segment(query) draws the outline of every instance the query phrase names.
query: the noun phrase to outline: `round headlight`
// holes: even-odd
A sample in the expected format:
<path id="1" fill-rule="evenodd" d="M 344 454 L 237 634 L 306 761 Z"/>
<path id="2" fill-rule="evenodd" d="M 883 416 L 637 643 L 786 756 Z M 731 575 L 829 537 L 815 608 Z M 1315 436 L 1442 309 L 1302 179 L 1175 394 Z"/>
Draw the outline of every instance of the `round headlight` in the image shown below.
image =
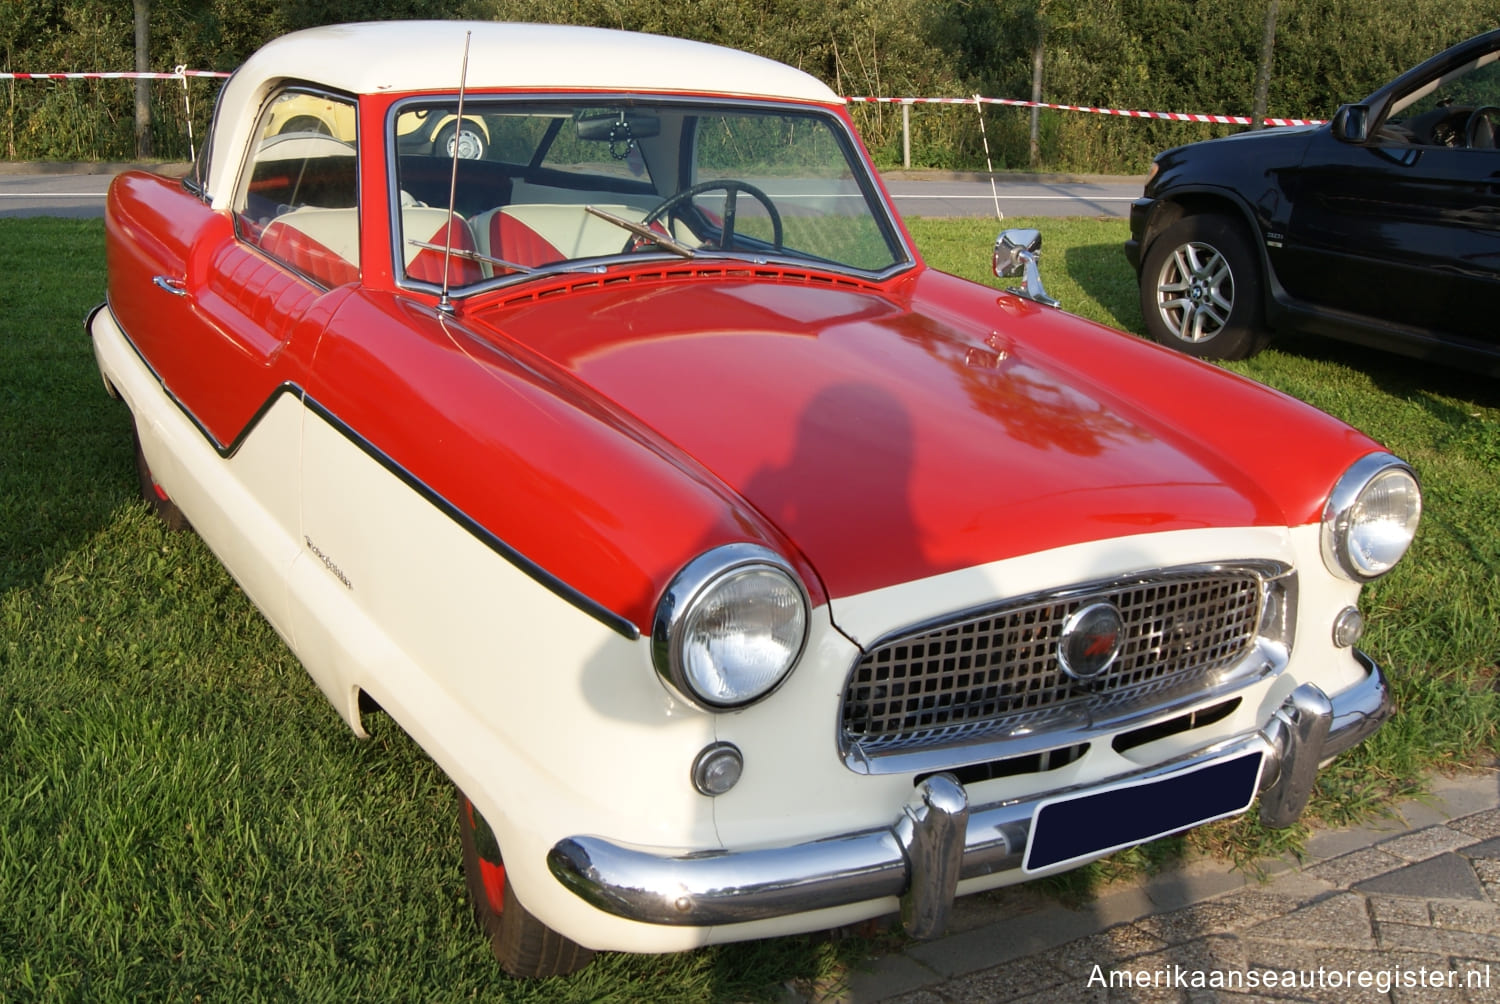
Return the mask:
<path id="1" fill-rule="evenodd" d="M 652 635 L 652 657 L 658 672 L 688 701 L 711 710 L 746 706 L 772 692 L 796 664 L 807 638 L 809 602 L 793 570 L 778 554 L 758 545 L 734 544 L 715 549 L 694 560 L 673 580 L 657 609 Z"/>
<path id="2" fill-rule="evenodd" d="M 1368 581 L 1386 573 L 1402 558 L 1414 538 L 1421 512 L 1421 491 L 1415 476 L 1408 466 L 1389 454 L 1372 454 L 1355 463 L 1338 481 L 1325 508 L 1322 524 L 1322 544 L 1325 563 L 1334 573 L 1356 581 Z"/>

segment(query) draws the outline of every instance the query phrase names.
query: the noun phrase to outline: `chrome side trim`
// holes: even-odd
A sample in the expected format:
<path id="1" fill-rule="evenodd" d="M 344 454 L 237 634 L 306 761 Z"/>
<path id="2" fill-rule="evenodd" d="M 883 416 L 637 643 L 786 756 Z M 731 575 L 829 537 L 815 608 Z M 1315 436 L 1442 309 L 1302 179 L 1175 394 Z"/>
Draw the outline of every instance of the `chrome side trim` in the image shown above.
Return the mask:
<path id="1" fill-rule="evenodd" d="M 589 904 L 616 916 L 645 923 L 679 926 L 703 926 L 747 922 L 890 897 L 910 901 L 913 928 L 927 937 L 938 933 L 953 895 L 948 854 L 959 854 L 958 879 L 968 879 L 1020 869 L 1037 807 L 1047 799 L 1129 781 L 1147 781 L 1246 753 L 1263 753 L 1262 791 L 1273 788 L 1281 776 L 1298 777 L 1306 755 L 1329 757 L 1368 736 L 1390 713 L 1389 691 L 1380 668 L 1361 655 L 1367 678 L 1328 700 L 1331 726 L 1320 750 L 1286 741 L 1281 716 L 1263 730 L 1231 738 L 1139 772 L 972 809 L 961 824 L 963 788 L 945 777 L 933 777 L 918 787 L 913 801 L 891 825 L 793 845 L 742 851 L 681 852 L 628 848 L 597 836 L 576 836 L 559 841 L 548 854 L 547 865 L 557 880 Z M 1304 691 L 1302 701 L 1316 703 L 1312 694 Z"/>

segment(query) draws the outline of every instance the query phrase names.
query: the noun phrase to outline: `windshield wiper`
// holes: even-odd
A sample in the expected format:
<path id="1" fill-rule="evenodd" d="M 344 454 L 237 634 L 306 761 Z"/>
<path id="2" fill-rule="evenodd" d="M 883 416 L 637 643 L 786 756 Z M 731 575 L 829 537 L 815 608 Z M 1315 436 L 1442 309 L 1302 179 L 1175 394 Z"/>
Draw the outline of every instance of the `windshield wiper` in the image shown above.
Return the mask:
<path id="1" fill-rule="evenodd" d="M 696 258 L 697 251 L 675 240 L 665 233 L 653 230 L 641 223 L 624 218 L 591 205 L 585 205 L 585 210 L 592 215 L 605 220 L 637 236 L 687 259 Z"/>

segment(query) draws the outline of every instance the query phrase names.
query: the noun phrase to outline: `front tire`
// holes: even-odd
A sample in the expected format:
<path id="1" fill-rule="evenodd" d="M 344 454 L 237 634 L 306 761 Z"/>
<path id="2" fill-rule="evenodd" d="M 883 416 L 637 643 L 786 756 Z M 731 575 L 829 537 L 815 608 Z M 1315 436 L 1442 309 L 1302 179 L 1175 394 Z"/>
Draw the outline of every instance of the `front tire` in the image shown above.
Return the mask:
<path id="1" fill-rule="evenodd" d="M 1140 280 L 1140 307 L 1148 334 L 1161 344 L 1199 358 L 1219 360 L 1246 359 L 1262 349 L 1270 339 L 1264 324 L 1261 269 L 1259 259 L 1240 226 L 1226 218 L 1212 213 L 1186 216 L 1167 227 L 1152 243 L 1143 262 Z"/>
<path id="2" fill-rule="evenodd" d="M 522 978 L 539 978 L 571 974 L 589 964 L 595 954 L 543 924 L 514 896 L 493 832 L 466 796 L 458 792 L 458 817 L 466 884 L 479 924 L 490 940 L 493 955 L 508 974 Z"/>

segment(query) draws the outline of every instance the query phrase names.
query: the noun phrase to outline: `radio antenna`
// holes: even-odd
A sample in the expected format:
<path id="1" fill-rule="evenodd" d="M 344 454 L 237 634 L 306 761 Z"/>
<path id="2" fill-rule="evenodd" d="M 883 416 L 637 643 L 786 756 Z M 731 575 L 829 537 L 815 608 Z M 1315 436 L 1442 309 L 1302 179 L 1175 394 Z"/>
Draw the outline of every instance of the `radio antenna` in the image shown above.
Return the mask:
<path id="1" fill-rule="evenodd" d="M 449 295 L 450 277 L 450 264 L 452 256 L 453 231 L 455 220 L 456 187 L 461 139 L 464 122 L 463 118 L 466 87 L 467 69 L 472 31 L 466 31 L 459 86 L 457 111 L 453 143 L 450 157 L 452 161 L 447 219 L 444 235 L 443 281 L 438 310 L 452 314 L 453 308 Z"/>

